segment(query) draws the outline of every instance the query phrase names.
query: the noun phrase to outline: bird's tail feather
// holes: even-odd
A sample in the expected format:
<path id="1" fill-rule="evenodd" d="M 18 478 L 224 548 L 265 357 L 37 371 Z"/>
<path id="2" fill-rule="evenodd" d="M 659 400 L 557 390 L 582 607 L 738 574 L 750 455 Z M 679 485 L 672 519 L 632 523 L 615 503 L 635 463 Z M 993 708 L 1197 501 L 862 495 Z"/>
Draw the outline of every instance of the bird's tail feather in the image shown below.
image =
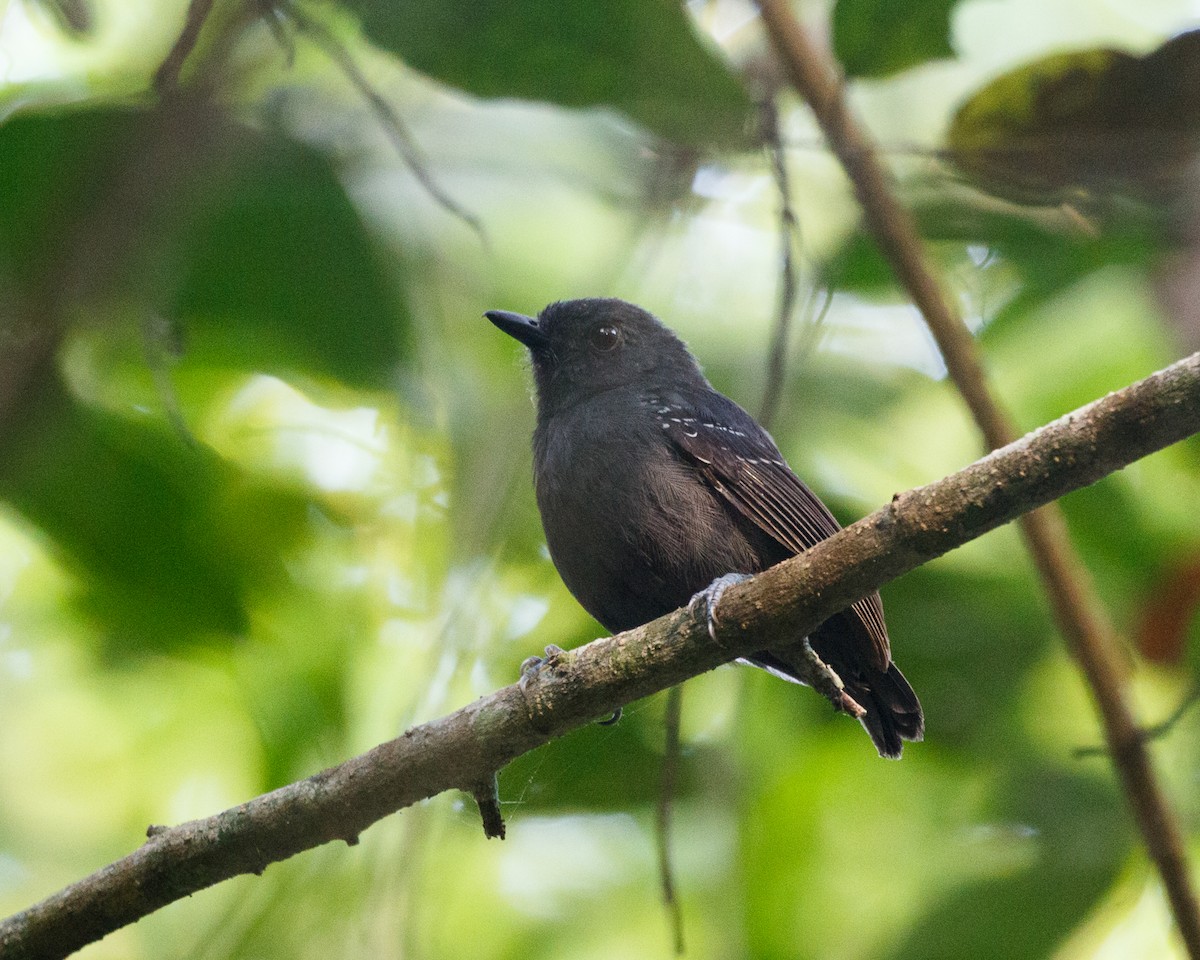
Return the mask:
<path id="1" fill-rule="evenodd" d="M 889 663 L 886 673 L 873 666 L 856 669 L 835 662 L 830 664 L 842 679 L 845 690 L 866 712 L 860 720 L 882 757 L 896 760 L 901 756 L 903 741 L 921 741 L 924 735 L 924 718 L 919 700 L 905 677 L 894 663 Z M 777 649 L 772 651 L 762 651 L 743 661 L 795 683 L 803 683 L 798 670 L 787 662 L 786 654 Z"/>
<path id="2" fill-rule="evenodd" d="M 894 759 L 901 757 L 902 741 L 921 741 L 924 734 L 924 719 L 920 704 L 909 683 L 893 662 L 886 672 L 869 671 L 867 675 L 842 676 L 846 690 L 867 712 L 860 720 L 881 756 Z"/>

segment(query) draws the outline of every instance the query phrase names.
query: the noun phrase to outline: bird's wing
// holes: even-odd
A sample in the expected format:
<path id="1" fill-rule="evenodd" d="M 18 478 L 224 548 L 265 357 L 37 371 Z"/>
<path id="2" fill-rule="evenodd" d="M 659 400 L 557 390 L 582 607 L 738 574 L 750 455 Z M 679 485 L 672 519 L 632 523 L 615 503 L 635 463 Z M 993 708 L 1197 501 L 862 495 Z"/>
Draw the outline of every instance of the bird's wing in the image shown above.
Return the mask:
<path id="1" fill-rule="evenodd" d="M 823 502 L 791 471 L 770 436 L 739 405 L 713 390 L 698 402 L 685 402 L 677 397 L 646 397 L 663 431 L 683 457 L 694 463 L 708 483 L 734 508 L 786 549 L 799 554 L 842 529 Z M 856 602 L 851 609 L 869 635 L 877 665 L 885 671 L 890 661 L 890 647 L 880 597 L 875 593 Z"/>

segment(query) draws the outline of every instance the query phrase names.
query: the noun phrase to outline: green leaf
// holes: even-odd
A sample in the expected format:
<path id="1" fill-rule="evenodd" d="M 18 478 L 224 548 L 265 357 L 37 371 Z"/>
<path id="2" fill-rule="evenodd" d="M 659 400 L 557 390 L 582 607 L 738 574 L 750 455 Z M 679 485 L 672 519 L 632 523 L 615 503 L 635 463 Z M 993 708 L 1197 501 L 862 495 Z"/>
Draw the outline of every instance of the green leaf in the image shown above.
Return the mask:
<path id="1" fill-rule="evenodd" d="M 1185 186 L 1195 157 L 1200 124 L 1200 30 L 1179 35 L 1142 58 L 1117 49 L 1099 48 L 1056 54 L 1033 61 L 994 79 L 966 100 L 953 118 L 947 139 L 953 161 L 984 190 L 1021 203 L 1053 203 L 1090 193 L 1120 193 L 1154 200 Z"/>
<path id="2" fill-rule="evenodd" d="M 386 280 L 373 245 L 327 162 L 315 152 L 286 141 L 250 141 L 223 191 L 213 190 L 180 234 L 175 254 L 182 268 L 168 314 L 182 319 L 190 357 L 198 360 L 266 371 L 328 375 L 349 386 L 378 387 L 390 385 L 405 354 L 408 318 L 392 284 Z"/>
<path id="3" fill-rule="evenodd" d="M 96 183 L 112 182 L 116 177 L 115 164 L 131 128 L 127 115 L 103 111 L 83 111 L 69 114 L 38 114 L 13 117 L 0 126 L 0 169 L 4 170 L 5 188 L 0 193 L 0 276 L 33 293 L 42 282 L 53 284 L 71 229 L 95 203 Z"/>
<path id="4" fill-rule="evenodd" d="M 623 112 L 656 133 L 679 143 L 728 146 L 744 143 L 752 110 L 747 95 L 722 61 L 697 35 L 681 5 L 671 0 L 611 0 L 601 3 L 565 5 L 544 0 L 444 0 L 434 3 L 396 3 L 385 0 L 348 0 L 348 6 L 359 14 L 368 37 L 429 76 L 479 96 L 543 100 L 574 108 L 609 106 Z"/>
<path id="5" fill-rule="evenodd" d="M 51 379 L 6 436 L 5 457 L 0 460 L 0 495 L 52 540 L 62 559 L 79 579 L 83 611 L 107 626 L 112 652 L 150 648 L 208 635 L 242 633 L 248 624 L 244 595 L 283 574 L 279 552 L 307 529 L 307 500 L 293 493 L 249 479 L 205 448 L 190 446 L 163 423 L 120 418 L 81 406 Z"/>
<path id="6" fill-rule="evenodd" d="M 929 254 L 943 264 L 948 275 L 962 269 L 977 270 L 966 247 L 983 245 L 1013 268 L 1021 281 L 1012 298 L 987 320 L 989 335 L 1008 325 L 1012 317 L 1023 315 L 1097 271 L 1117 264 L 1146 268 L 1162 253 L 1160 211 L 1131 207 L 1108 219 L 1102 232 L 1091 232 L 1064 217 L 1049 218 L 1023 207 L 1007 206 L 998 209 L 993 200 L 960 192 L 917 204 L 913 210 L 922 236 L 929 242 Z M 877 296 L 901 297 L 893 271 L 871 235 L 862 229 L 850 235 L 822 266 L 822 283 L 833 289 Z"/>
<path id="7" fill-rule="evenodd" d="M 852 233 L 821 267 L 821 284 L 834 291 L 873 292 L 891 292 L 895 290 L 895 273 L 870 234 L 862 230 Z"/>
<path id="8" fill-rule="evenodd" d="M 835 54 L 850 77 L 884 77 L 932 60 L 948 58 L 954 55 L 950 40 L 950 13 L 959 0 L 913 0 L 900 5 L 892 0 L 838 0 L 833 12 L 832 25 Z"/>
<path id="9" fill-rule="evenodd" d="M 391 384 L 405 355 L 408 320 L 393 283 L 386 278 L 372 242 L 327 160 L 314 150 L 284 138 L 253 131 L 198 105 L 179 103 L 177 111 L 106 108 L 17 116 L 0 127 L 0 166 L 10 187 L 0 193 L 0 280 L 8 279 L 33 300 L 62 286 L 64 274 L 82 273 L 84 294 L 105 296 L 147 315 L 161 313 L 181 325 L 190 361 L 288 375 L 332 377 L 350 386 L 377 387 Z"/>
<path id="10" fill-rule="evenodd" d="M 991 845 L 1011 832 L 1014 846 L 1022 835 L 1032 839 L 1037 858 L 1025 868 L 958 887 L 917 922 L 888 955 L 896 960 L 935 960 L 970 957 L 982 960 L 1048 956 L 1074 930 L 1110 887 L 1129 851 L 1130 838 L 1119 801 L 1111 787 L 1085 776 L 1030 764 L 1004 780 L 1008 785 L 997 802 L 993 822 L 978 824 L 978 843 Z"/>

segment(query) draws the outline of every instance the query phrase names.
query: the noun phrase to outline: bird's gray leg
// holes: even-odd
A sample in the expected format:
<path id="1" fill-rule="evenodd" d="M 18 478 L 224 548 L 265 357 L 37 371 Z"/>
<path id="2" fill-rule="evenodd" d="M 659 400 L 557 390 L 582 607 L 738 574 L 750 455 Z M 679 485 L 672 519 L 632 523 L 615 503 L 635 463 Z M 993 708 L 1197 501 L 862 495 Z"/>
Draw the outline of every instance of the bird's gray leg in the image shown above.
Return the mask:
<path id="1" fill-rule="evenodd" d="M 724 592 L 732 586 L 752 578 L 748 575 L 739 573 L 730 573 L 717 578 L 705 589 L 696 593 L 689 602 L 688 609 L 694 619 L 699 619 L 698 607 L 703 606 L 705 620 L 710 638 L 715 642 L 719 643 L 716 636 L 716 628 L 719 624 L 718 606 Z"/>

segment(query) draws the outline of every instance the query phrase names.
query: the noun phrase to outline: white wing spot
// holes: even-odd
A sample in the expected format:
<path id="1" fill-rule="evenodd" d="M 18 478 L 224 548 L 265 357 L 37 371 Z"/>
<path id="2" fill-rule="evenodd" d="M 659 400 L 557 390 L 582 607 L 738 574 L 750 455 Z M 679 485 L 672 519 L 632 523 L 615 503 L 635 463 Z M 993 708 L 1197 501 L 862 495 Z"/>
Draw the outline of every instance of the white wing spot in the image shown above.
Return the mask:
<path id="1" fill-rule="evenodd" d="M 708 428 L 726 433 L 735 436 L 744 437 L 747 435 L 742 431 L 736 430 L 719 423 L 705 421 L 702 425 Z"/>

